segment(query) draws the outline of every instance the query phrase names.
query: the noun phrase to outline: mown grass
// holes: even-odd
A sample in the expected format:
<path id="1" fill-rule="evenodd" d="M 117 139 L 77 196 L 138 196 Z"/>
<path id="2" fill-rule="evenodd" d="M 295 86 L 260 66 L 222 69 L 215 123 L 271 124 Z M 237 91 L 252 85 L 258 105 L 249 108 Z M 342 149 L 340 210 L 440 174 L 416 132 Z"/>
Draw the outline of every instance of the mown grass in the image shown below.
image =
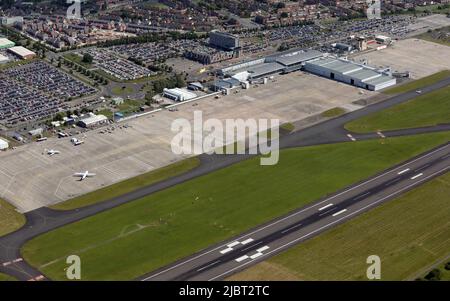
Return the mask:
<path id="1" fill-rule="evenodd" d="M 17 212 L 15 208 L 10 204 L 4 200 L 0 199 L 0 236 L 5 235 L 18 229 L 24 225 L 26 221 L 25 217 L 21 213 Z"/>
<path id="2" fill-rule="evenodd" d="M 61 203 L 51 206 L 52 209 L 61 210 L 69 210 L 82 207 L 114 198 L 138 189 L 186 172 L 198 166 L 200 162 L 197 157 L 193 157 L 172 164 L 138 176 L 106 187 Z"/>
<path id="3" fill-rule="evenodd" d="M 28 242 L 22 249 L 22 256 L 52 279 L 65 280 L 65 257 L 73 254 L 80 255 L 83 265 L 83 280 L 123 280 L 132 279 L 200 250 L 309 203 L 346 186 L 366 178 L 391 166 L 449 140 L 450 131 L 425 135 L 353 142 L 281 150 L 279 164 L 271 166 L 261 166 L 258 158 L 253 158 L 137 200 L 44 234 Z"/>
<path id="4" fill-rule="evenodd" d="M 338 107 L 334 108 L 333 108 L 322 113 L 321 112 L 321 116 L 329 118 L 334 117 L 340 116 L 341 115 L 345 113 L 346 113 L 345 109 Z"/>
<path id="5" fill-rule="evenodd" d="M 366 116 L 346 124 L 345 128 L 350 131 L 360 133 L 373 132 L 379 130 L 390 130 L 420 127 L 431 126 L 443 123 L 450 123 L 450 86 L 417 97 L 404 103 L 395 106 Z"/>
<path id="6" fill-rule="evenodd" d="M 0 274 L 0 281 L 15 281 L 18 280 L 13 277 L 2 273 L 1 273 Z"/>
<path id="7" fill-rule="evenodd" d="M 369 255 L 378 255 L 381 260 L 381 280 L 404 280 L 413 278 L 416 273 L 434 262 L 447 256 L 450 248 L 450 223 L 447 216 L 450 211 L 450 203 L 448 199 L 450 192 L 450 172 L 411 191 L 356 218 L 292 248 L 270 259 L 231 277 L 230 280 L 367 280 L 366 271 L 368 265 L 365 261 Z"/>
<path id="8" fill-rule="evenodd" d="M 383 93 L 388 94 L 396 94 L 403 93 L 416 90 L 422 88 L 440 81 L 450 76 L 450 70 L 444 70 L 439 72 L 438 72 L 429 76 L 416 80 L 405 83 L 383 91 Z"/>

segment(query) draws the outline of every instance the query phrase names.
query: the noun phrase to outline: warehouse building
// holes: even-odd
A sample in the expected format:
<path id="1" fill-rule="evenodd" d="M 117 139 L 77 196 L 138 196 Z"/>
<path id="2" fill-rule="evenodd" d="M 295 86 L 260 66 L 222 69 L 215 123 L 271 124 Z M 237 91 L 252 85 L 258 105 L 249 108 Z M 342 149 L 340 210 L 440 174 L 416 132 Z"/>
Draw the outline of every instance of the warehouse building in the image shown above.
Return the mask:
<path id="1" fill-rule="evenodd" d="M 333 57 L 322 57 L 305 63 L 304 70 L 314 74 L 322 76 L 359 87 L 374 91 L 382 89 L 396 84 L 396 79 L 392 76 L 365 65 L 361 65 L 350 61 Z"/>
<path id="2" fill-rule="evenodd" d="M 0 150 L 4 150 L 9 148 L 9 144 L 8 141 L 4 140 L 5 139 L 0 138 Z"/>
<path id="3" fill-rule="evenodd" d="M 19 57 L 22 59 L 31 59 L 35 57 L 36 55 L 37 54 L 33 52 L 24 47 L 20 46 L 16 46 L 8 49 L 10 52 Z"/>
<path id="4" fill-rule="evenodd" d="M 17 23 L 23 23 L 23 17 L 21 16 L 12 16 L 14 17 L 2 16 L 4 17 L 0 17 L 0 21 L 1 25 L 7 25 L 5 26 L 13 25 Z"/>
<path id="5" fill-rule="evenodd" d="M 6 38 L 0 38 L 0 49 L 4 49 L 9 48 L 15 46 L 15 43 Z"/>
<path id="6" fill-rule="evenodd" d="M 176 88 L 170 89 L 164 88 L 163 92 L 163 96 L 165 97 L 179 102 L 188 100 L 197 97 L 197 95 L 196 94 L 180 88 Z"/>
<path id="7" fill-rule="evenodd" d="M 105 123 L 109 120 L 108 119 L 106 116 L 102 115 L 96 115 L 92 113 L 90 113 L 88 117 L 81 119 L 78 123 L 79 126 L 85 128 L 89 128 L 94 127 Z"/>

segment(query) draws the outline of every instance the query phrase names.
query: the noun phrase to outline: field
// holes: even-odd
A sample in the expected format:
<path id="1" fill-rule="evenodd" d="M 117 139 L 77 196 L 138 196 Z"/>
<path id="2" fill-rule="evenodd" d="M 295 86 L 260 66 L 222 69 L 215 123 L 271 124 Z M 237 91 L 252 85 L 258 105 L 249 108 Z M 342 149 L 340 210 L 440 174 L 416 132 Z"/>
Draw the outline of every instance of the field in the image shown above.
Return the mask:
<path id="1" fill-rule="evenodd" d="M 449 255 L 450 245 L 450 222 L 448 218 L 450 207 L 448 200 L 450 193 L 450 172 L 395 199 L 323 234 L 296 246 L 291 249 L 229 278 L 233 280 L 366 280 L 366 258 L 373 253 L 381 258 L 381 280 L 400 280 L 415 279 L 418 271 Z"/>
<path id="2" fill-rule="evenodd" d="M 448 46 L 450 46 L 450 35 L 449 37 L 450 30 L 450 26 L 442 28 L 441 28 L 426 32 L 417 36 L 417 38 L 423 39 L 429 41 L 440 44 Z"/>
<path id="3" fill-rule="evenodd" d="M 326 111 L 321 114 L 321 116 L 329 118 L 334 117 L 340 116 L 346 112 L 345 109 L 337 107 Z"/>
<path id="4" fill-rule="evenodd" d="M 449 253 L 449 257 L 444 260 L 443 263 L 439 264 L 435 267 L 424 274 L 422 276 L 424 277 L 420 277 L 417 279 L 424 280 L 435 280 L 450 281 L 450 255 Z"/>
<path id="5" fill-rule="evenodd" d="M 0 281 L 15 281 L 16 279 L 8 275 L 0 273 Z"/>
<path id="6" fill-rule="evenodd" d="M 389 94 L 397 94 L 416 90 L 427 86 L 437 82 L 446 78 L 450 76 L 450 70 L 445 70 L 439 72 L 420 79 L 403 84 L 387 90 L 383 91 L 384 93 Z"/>
<path id="7" fill-rule="evenodd" d="M 273 166 L 259 166 L 259 158 L 254 158 L 126 204 L 47 233 L 28 242 L 22 249 L 22 256 L 50 278 L 64 280 L 65 257 L 71 254 L 79 255 L 83 263 L 83 280 L 121 280 L 132 279 L 211 245 L 238 234 L 252 227 L 305 205 L 325 195 L 363 179 L 419 153 L 449 140 L 450 132 L 379 140 L 362 141 L 283 150 L 280 155 L 280 162 Z"/>
<path id="8" fill-rule="evenodd" d="M 0 236 L 2 236 L 13 231 L 17 230 L 25 224 L 25 217 L 21 214 L 16 211 L 14 207 L 5 201 L 0 198 Z"/>
<path id="9" fill-rule="evenodd" d="M 175 163 L 170 165 L 141 175 L 112 185 L 87 194 L 61 203 L 51 206 L 52 209 L 63 210 L 68 210 L 82 207 L 114 198 L 135 190 L 183 173 L 198 166 L 200 162 L 197 157 L 193 157 Z"/>
<path id="10" fill-rule="evenodd" d="M 418 97 L 406 102 L 384 110 L 368 115 L 345 125 L 345 128 L 350 131 L 360 133 L 373 132 L 379 130 L 389 130 L 418 127 L 429 126 L 445 123 L 450 123 L 450 86 L 446 87 Z"/>

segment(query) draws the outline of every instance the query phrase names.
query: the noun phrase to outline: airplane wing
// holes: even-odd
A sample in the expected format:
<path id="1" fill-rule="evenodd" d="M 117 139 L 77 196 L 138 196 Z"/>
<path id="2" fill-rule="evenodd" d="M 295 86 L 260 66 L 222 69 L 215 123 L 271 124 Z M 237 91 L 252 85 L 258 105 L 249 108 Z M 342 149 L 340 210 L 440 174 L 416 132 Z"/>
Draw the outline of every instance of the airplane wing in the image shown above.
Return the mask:
<path id="1" fill-rule="evenodd" d="M 88 172 L 87 177 L 92 177 L 96 175 L 95 173 L 89 173 Z"/>
<path id="2" fill-rule="evenodd" d="M 83 176 L 84 176 L 84 173 L 76 173 L 72 176 L 78 176 L 76 177 Z"/>

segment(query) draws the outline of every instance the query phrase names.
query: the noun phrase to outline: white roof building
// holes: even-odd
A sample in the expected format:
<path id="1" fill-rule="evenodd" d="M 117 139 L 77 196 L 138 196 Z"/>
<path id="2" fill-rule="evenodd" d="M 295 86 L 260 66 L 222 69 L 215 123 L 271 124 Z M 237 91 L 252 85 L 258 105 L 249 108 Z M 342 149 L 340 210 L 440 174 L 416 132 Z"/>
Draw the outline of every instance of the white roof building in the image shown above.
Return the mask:
<path id="1" fill-rule="evenodd" d="M 9 61 L 9 58 L 1 54 L 0 55 L 0 63 L 5 63 Z"/>
<path id="2" fill-rule="evenodd" d="M 23 59 L 28 59 L 33 57 L 37 54 L 33 52 L 24 47 L 20 46 L 16 46 L 8 49 L 9 51 Z"/>
<path id="3" fill-rule="evenodd" d="M 195 98 L 197 95 L 184 89 L 178 88 L 169 89 L 165 88 L 163 91 L 163 96 L 171 99 L 177 101 L 183 101 Z"/>
<path id="4" fill-rule="evenodd" d="M 0 140 L 0 150 L 4 150 L 8 148 L 9 147 L 9 143 L 5 140 L 4 141 L 1 137 Z"/>
<path id="5" fill-rule="evenodd" d="M 90 127 L 98 125 L 106 122 L 108 119 L 106 116 L 102 115 L 100 115 L 90 114 L 90 116 L 82 119 L 79 121 L 79 125 L 83 127 Z"/>

